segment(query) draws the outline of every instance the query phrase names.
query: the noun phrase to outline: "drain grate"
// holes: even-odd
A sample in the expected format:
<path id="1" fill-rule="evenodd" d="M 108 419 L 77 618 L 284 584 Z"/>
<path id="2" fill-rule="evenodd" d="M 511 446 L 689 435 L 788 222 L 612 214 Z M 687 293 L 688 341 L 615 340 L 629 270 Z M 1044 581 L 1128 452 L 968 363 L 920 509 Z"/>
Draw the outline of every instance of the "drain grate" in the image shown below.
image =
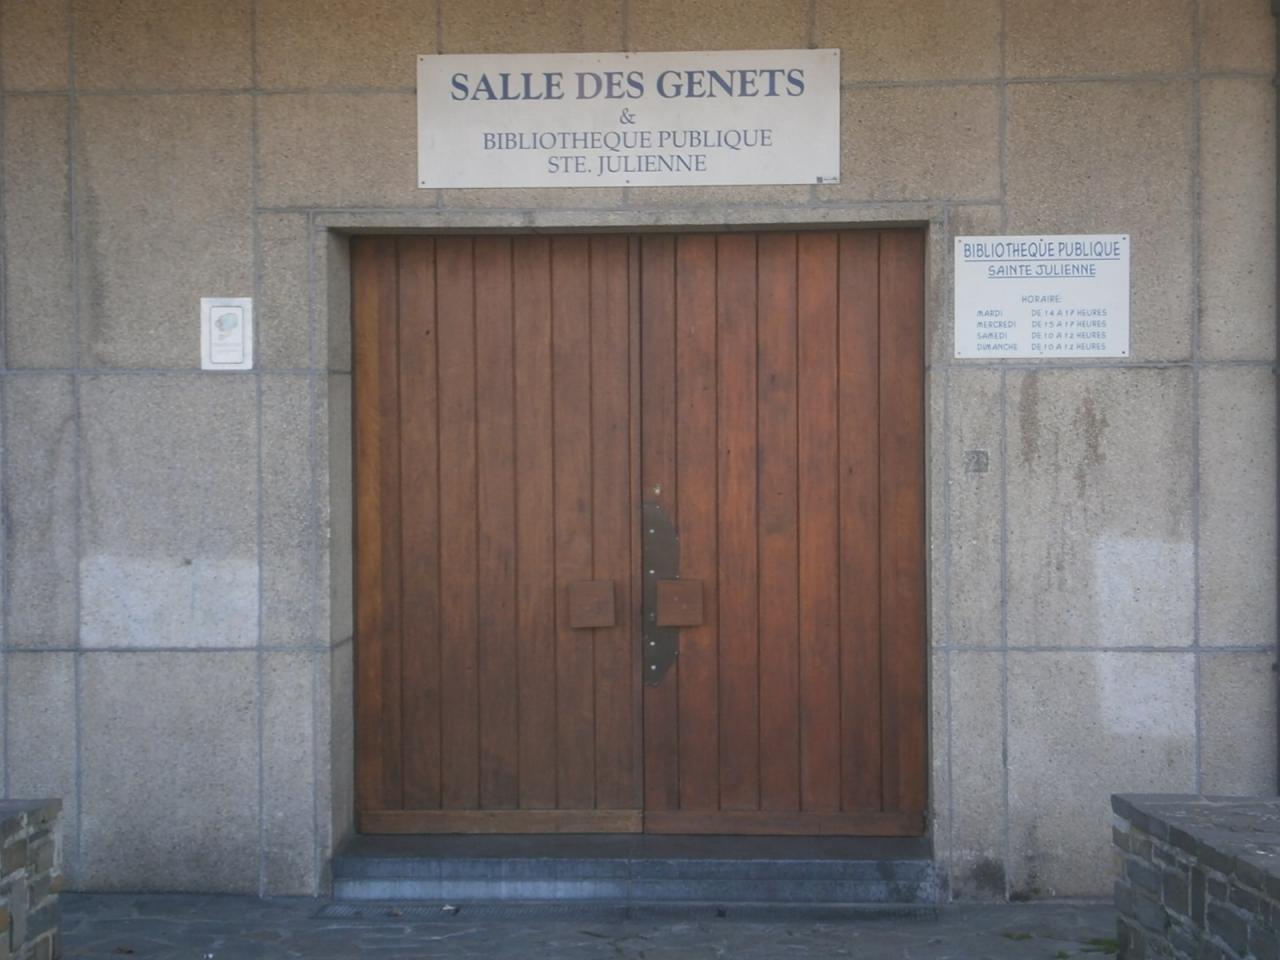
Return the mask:
<path id="1" fill-rule="evenodd" d="M 448 904 L 438 903 L 342 902 L 323 905 L 313 916 L 317 919 L 348 920 L 391 923 L 430 922 L 438 923 L 486 921 L 492 922 L 565 921 L 603 923 L 618 923 L 626 921 L 652 922 L 725 921 L 741 923 L 836 923 L 865 922 L 884 918 L 929 920 L 938 918 L 938 907 L 914 905 L 788 904 L 737 903 L 729 904 L 685 903 L 498 902 Z"/>

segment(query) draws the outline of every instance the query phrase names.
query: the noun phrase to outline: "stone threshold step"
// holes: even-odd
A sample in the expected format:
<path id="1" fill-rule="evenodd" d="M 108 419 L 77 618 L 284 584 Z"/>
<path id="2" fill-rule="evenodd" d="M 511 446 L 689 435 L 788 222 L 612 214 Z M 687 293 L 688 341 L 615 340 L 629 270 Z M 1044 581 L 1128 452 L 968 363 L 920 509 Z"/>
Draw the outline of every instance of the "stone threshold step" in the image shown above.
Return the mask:
<path id="1" fill-rule="evenodd" d="M 397 923 L 426 921 L 436 923 L 571 921 L 578 922 L 681 922 L 826 923 L 859 922 L 881 918 L 935 920 L 942 914 L 938 904 L 886 904 L 737 902 L 730 904 L 708 901 L 655 902 L 649 901 L 597 901 L 591 902 L 535 901 L 512 902 L 466 901 L 434 901 L 328 902 L 313 915 L 318 919 Z"/>
<path id="2" fill-rule="evenodd" d="M 651 902 L 704 901 L 731 902 L 869 904 L 930 904 L 940 900 L 938 877 L 926 841 L 843 838 L 766 838 L 549 835 L 545 836 L 358 837 L 344 847 L 333 860 L 334 898 L 351 901 L 469 900 L 524 901 L 549 900 Z"/>

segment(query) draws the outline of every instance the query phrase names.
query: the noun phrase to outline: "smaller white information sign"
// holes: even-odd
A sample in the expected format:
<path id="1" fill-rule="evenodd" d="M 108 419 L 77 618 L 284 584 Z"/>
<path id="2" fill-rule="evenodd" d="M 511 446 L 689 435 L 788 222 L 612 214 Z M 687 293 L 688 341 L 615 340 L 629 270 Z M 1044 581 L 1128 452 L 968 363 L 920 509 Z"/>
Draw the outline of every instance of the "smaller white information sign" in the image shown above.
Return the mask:
<path id="1" fill-rule="evenodd" d="M 201 298 L 201 364 L 203 370 L 253 370 L 253 298 Z"/>
<path id="2" fill-rule="evenodd" d="M 1130 291 L 1130 239 L 1128 235 L 1063 235 L 956 237 L 954 317 L 956 358 L 1046 358 L 1125 357 L 1129 355 Z"/>

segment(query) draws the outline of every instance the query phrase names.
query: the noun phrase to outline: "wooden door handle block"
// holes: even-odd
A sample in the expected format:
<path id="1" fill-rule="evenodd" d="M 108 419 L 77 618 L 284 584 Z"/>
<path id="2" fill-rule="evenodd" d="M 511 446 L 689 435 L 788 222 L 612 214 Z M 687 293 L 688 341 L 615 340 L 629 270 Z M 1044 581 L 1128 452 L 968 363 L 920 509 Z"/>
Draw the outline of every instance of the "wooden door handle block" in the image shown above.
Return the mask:
<path id="1" fill-rule="evenodd" d="M 659 627 L 688 627 L 701 625 L 703 621 L 703 584 L 701 580 L 660 580 L 657 584 L 657 613 L 656 622 Z"/>
<path id="2" fill-rule="evenodd" d="M 568 606 L 570 627 L 576 629 L 588 629 L 614 626 L 616 622 L 614 587 L 612 580 L 585 580 L 568 583 Z"/>

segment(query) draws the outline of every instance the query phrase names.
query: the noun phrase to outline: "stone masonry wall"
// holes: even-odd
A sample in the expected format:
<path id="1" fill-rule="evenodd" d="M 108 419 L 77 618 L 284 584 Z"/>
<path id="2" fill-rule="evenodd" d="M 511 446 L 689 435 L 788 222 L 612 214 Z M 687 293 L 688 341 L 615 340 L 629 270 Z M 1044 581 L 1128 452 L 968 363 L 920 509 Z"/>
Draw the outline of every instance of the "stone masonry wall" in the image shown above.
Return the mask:
<path id="1" fill-rule="evenodd" d="M 1116 817 L 1113 832 L 1119 875 L 1115 888 L 1121 960 L 1274 960 L 1280 956 L 1280 799 L 1242 801 L 1238 799 L 1166 796 L 1115 796 L 1112 801 Z"/>
<path id="2" fill-rule="evenodd" d="M 62 805 L 59 800 L 0 801 L 0 960 L 56 960 L 61 956 L 59 892 L 62 886 L 58 840 L 58 820 Z"/>
<path id="3" fill-rule="evenodd" d="M 1265 0 L 0 0 L 0 747 L 0 793 L 63 797 L 67 881 L 78 889 L 314 893 L 326 889 L 328 854 L 352 823 L 349 280 L 344 235 L 354 229 L 674 229 L 731 225 L 922 224 L 928 228 L 927 326 L 931 837 L 956 895 L 987 897 L 1100 893 L 1108 885 L 1107 796 L 1114 791 L 1262 793 L 1274 785 L 1275 489 L 1274 395 L 1275 21 Z M 416 187 L 414 69 L 418 53 L 782 48 L 841 47 L 842 182 L 811 186 L 556 190 L 421 190 Z M 958 234 L 1127 232 L 1133 246 L 1132 355 L 1120 361 L 958 362 L 951 357 L 951 249 Z M 243 375 L 199 372 L 198 298 L 255 297 L 258 369 Z"/>

